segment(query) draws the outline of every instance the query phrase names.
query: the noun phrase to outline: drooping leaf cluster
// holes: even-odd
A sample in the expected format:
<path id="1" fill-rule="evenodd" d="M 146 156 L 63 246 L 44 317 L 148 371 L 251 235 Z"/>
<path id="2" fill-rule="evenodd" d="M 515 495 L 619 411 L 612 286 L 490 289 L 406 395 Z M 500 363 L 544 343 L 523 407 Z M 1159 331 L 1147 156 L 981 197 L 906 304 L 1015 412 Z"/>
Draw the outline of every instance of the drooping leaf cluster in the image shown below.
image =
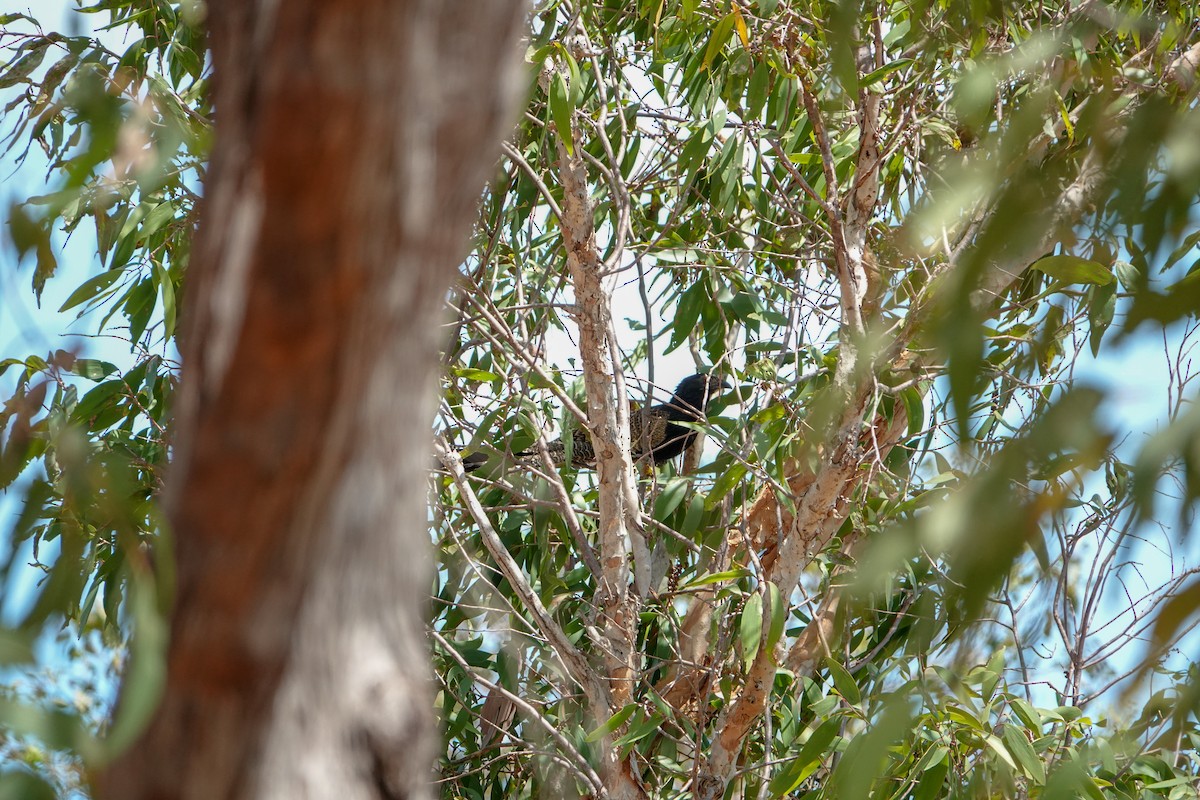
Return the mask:
<path id="1" fill-rule="evenodd" d="M 119 641 L 120 612 L 131 563 L 147 561 L 141 544 L 159 530 L 155 506 L 169 449 L 167 426 L 176 371 L 174 335 L 210 130 L 203 31 L 187 10 L 160 3 L 101 3 L 83 12 L 108 16 L 107 30 L 121 30 L 123 37 L 70 35 L 44 31 L 37 19 L 18 13 L 3 17 L 5 58 L 0 84 L 6 91 L 4 151 L 13 164 L 45 174 L 46 191 L 11 204 L 8 229 L 18 256 L 34 261 L 33 290 L 38 299 L 56 271 L 64 237 L 94 233 L 95 262 L 58 310 L 75 312 L 91 331 L 124 344 L 103 347 L 97 357 L 80 353 L 81 339 L 68 340 L 52 353 L 4 354 L 0 373 L 9 376 L 0 424 L 9 426 L 0 466 L 0 487 L 21 486 L 24 505 L 9 545 L 8 568 L 28 555 L 25 543 L 56 552 L 35 603 L 18 627 L 33 630 L 53 615 L 86 624 L 102 603 L 106 629 Z"/>
<path id="2" fill-rule="evenodd" d="M 99 27 L 95 35 L 45 30 L 42 20 L 16 12 L 0 17 L 0 89 L 4 106 L 2 138 L 6 170 L 45 184 L 31 196 L 6 195 L 6 233 L 19 264 L 32 270 L 32 298 L 58 297 L 59 319 L 79 318 L 70 336 L 48 351 L 0 354 L 2 383 L 0 478 L 6 521 L 2 560 L 10 648 L 4 659 L 19 674 L 40 650 L 71 660 L 73 648 L 32 646 L 41 634 L 66 624 L 77 636 L 94 627 L 119 654 L 141 612 L 157 614 L 153 600 L 134 613 L 126 600 L 136 583 L 150 596 L 167 575 L 155 567 L 154 545 L 163 527 L 157 505 L 170 452 L 170 408 L 179 373 L 174 338 L 212 124 L 204 33 L 197 4 L 104 2 L 80 10 Z M 113 699 L 112 675 L 103 672 L 83 682 L 91 687 L 90 712 L 73 722 L 56 710 L 42 720 L 36 707 L 64 702 L 58 696 L 35 698 L 16 691 L 5 715 L 14 746 L 28 733 L 44 745 L 78 751 Z M 91 251 L 90 264 L 78 264 L 67 245 L 84 240 Z M 32 779 L 19 770 L 9 777 L 22 787 Z M 56 778 L 52 784 L 67 792 L 72 782 Z M 31 568 L 43 576 L 31 583 Z"/>

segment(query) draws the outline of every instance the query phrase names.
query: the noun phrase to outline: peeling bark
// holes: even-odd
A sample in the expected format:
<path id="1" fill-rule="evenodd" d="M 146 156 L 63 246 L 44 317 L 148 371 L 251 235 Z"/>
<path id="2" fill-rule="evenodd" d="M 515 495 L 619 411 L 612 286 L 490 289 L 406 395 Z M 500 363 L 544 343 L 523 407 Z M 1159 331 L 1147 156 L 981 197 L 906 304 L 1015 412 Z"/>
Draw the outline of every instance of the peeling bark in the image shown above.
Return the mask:
<path id="1" fill-rule="evenodd" d="M 774 542 L 774 558 L 762 560 L 769 578 L 786 598 L 798 583 L 801 572 L 826 548 L 850 512 L 849 500 L 870 473 L 864 468 L 877 451 L 864 446 L 871 436 L 869 431 L 851 439 L 844 435 L 837 437 L 846 444 L 824 459 L 816 472 L 801 471 L 787 482 L 798 511 L 793 515 L 785 509 L 771 487 L 764 488 L 747 514 L 752 542 Z M 722 795 L 733 770 L 744 739 L 766 709 L 779 665 L 793 659 L 814 668 L 820 661 L 819 645 L 829 639 L 833 611 L 825 618 L 818 617 L 794 645 L 790 654 L 782 642 L 774 649 L 760 648 L 740 691 L 717 720 L 713 742 L 701 768 L 697 798 L 714 800 Z M 872 423 L 880 454 L 886 455 L 907 431 L 907 420 L 901 408 L 891 420 L 878 416 Z M 863 404 L 871 397 L 863 391 L 859 399 Z M 856 405 L 860 420 L 866 409 Z"/>
<path id="2" fill-rule="evenodd" d="M 575 318 L 579 328 L 581 357 L 588 400 L 588 421 L 594 449 L 599 496 L 598 504 L 601 583 L 597 598 L 604 668 L 609 698 L 605 706 L 591 709 L 594 717 L 601 723 L 631 700 L 639 668 L 635 637 L 641 599 L 648 591 L 650 558 L 640 526 L 640 509 L 631 454 L 628 396 L 615 354 L 617 346 L 610 305 L 611 290 L 603 284 L 602 263 L 596 244 L 592 210 L 578 136 L 573 131 L 560 131 L 560 136 L 577 136 L 570 155 L 560 139 L 558 145 L 560 180 L 563 186 L 562 213 L 560 221 L 575 297 Z M 605 784 L 613 798 L 641 798 L 645 794 L 628 758 L 621 759 L 607 736 L 600 746 Z M 636 592 L 630 592 L 631 548 Z"/>
<path id="3" fill-rule="evenodd" d="M 830 541 L 848 514 L 848 501 L 877 453 L 884 455 L 903 437 L 906 423 L 900 410 L 889 424 L 877 417 L 873 422 L 874 436 L 858 435 L 873 395 L 866 383 L 861 383 L 847 393 L 848 400 L 838 428 L 826 437 L 824 454 L 814 472 L 801 470 L 788 479 L 789 496 L 797 511 L 791 514 L 771 487 L 763 488 L 746 516 L 750 545 L 766 549 L 762 560 L 771 578 L 785 594 L 795 587 L 802 571 Z M 790 652 L 759 653 L 747 676 L 745 687 L 717 722 L 712 746 L 699 771 L 696 796 L 702 800 L 715 800 L 724 794 L 746 735 L 765 710 L 777 664 L 784 663 L 811 670 L 819 663 L 812 638 L 804 635 Z M 1058 214 L 1034 244 L 989 264 L 971 301 L 978 309 L 988 308 L 1009 284 L 1016 280 L 1056 235 L 1080 217 L 1103 183 L 1106 172 L 1094 150 L 1085 159 L 1076 178 L 1062 193 Z M 927 317 L 928 306 L 915 311 L 891 349 L 900 352 L 892 367 L 920 368 L 922 361 L 902 349 Z M 827 636 L 828 619 L 814 621 L 813 636 Z M 839 368 L 838 375 L 853 378 L 856 371 Z"/>

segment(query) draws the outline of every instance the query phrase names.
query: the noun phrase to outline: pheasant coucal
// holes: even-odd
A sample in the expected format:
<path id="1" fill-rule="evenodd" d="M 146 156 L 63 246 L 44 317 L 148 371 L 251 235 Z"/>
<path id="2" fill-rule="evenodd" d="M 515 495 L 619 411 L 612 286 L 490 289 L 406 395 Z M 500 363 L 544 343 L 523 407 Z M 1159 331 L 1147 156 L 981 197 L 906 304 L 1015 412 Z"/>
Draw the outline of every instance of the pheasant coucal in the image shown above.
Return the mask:
<path id="1" fill-rule="evenodd" d="M 680 382 L 669 402 L 654 405 L 644 409 L 630 402 L 631 453 L 635 462 L 649 455 L 655 465 L 661 464 L 681 454 L 696 440 L 697 432 L 679 423 L 704 422 L 708 403 L 730 385 L 719 376 L 701 373 L 689 376 Z M 576 427 L 570 434 L 571 463 L 577 467 L 594 467 L 596 458 L 588 430 Z M 551 461 L 560 466 L 567 461 L 567 445 L 561 437 L 547 445 Z M 483 465 L 487 458 L 481 453 L 475 453 L 463 458 L 464 468 L 469 472 Z M 528 450 L 516 454 L 521 463 L 532 465 L 537 463 L 538 450 Z"/>

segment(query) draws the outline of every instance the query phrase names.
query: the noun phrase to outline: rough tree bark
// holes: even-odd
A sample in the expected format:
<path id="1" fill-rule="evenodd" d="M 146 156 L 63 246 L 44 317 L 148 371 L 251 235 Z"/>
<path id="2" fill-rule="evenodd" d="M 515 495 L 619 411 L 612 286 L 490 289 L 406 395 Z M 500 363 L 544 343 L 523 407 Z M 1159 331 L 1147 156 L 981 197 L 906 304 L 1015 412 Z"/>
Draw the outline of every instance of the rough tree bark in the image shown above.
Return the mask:
<path id="1" fill-rule="evenodd" d="M 167 501 L 178 565 L 165 698 L 143 739 L 98 777 L 98 795 L 106 798 L 426 797 L 435 741 L 422 614 L 431 576 L 426 558 L 425 494 L 441 312 L 489 166 L 493 166 L 518 86 L 516 42 L 523 25 L 522 3 L 431 0 L 288 1 L 209 0 L 218 130 L 206 189 L 207 205 L 189 276 L 184 378 L 175 429 L 177 450 Z"/>
<path id="2" fill-rule="evenodd" d="M 631 455 L 628 397 L 616 352 L 616 336 L 611 313 L 611 284 L 604 281 L 604 263 L 598 251 L 580 138 L 575 130 L 558 132 L 559 175 L 563 188 L 561 226 L 575 297 L 575 318 L 578 323 L 589 418 L 599 489 L 599 537 L 602 585 L 597 599 L 606 685 L 605 697 L 592 699 L 592 712 L 599 725 L 630 701 L 637 676 L 636 630 L 640 601 L 647 592 L 649 557 L 645 547 Z M 646 796 L 630 758 L 623 758 L 610 737 L 602 738 L 599 749 L 606 789 L 614 800 L 637 800 Z M 575 137 L 573 154 L 568 153 L 562 138 Z M 635 592 L 630 592 L 631 554 Z"/>

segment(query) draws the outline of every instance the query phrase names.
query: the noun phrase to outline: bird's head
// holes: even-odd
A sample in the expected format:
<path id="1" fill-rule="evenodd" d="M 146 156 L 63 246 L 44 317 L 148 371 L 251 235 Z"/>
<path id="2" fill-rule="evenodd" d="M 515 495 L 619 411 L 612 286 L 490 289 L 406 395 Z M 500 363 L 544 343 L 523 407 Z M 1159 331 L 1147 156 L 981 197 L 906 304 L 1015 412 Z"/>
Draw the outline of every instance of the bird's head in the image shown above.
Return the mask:
<path id="1" fill-rule="evenodd" d="M 725 390 L 730 388 L 730 384 L 722 376 L 715 374 L 698 373 L 683 379 L 677 387 L 672 404 L 703 411 L 707 409 L 709 401 L 718 396 Z"/>

